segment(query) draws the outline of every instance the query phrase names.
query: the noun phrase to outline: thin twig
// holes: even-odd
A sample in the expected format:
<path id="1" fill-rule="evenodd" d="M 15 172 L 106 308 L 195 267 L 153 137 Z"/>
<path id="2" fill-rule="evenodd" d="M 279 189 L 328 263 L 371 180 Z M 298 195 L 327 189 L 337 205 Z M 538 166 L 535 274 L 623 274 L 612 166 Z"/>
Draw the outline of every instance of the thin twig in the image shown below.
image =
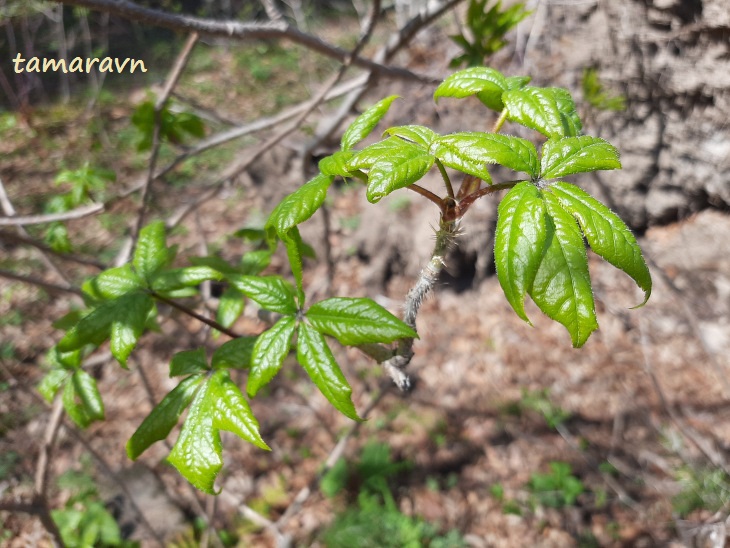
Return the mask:
<path id="1" fill-rule="evenodd" d="M 20 234 L 16 234 L 4 230 L 0 230 L 0 241 L 4 241 L 32 246 L 45 253 L 53 255 L 59 258 L 80 264 L 94 267 L 98 269 L 106 269 L 105 265 L 96 259 L 88 258 L 73 254 L 60 252 L 55 250 L 51 247 L 31 237 Z"/>
<path id="2" fill-rule="evenodd" d="M 82 297 L 83 295 L 82 291 L 74 287 L 70 287 L 62 286 L 46 282 L 36 277 L 19 275 L 12 272 L 0 269 L 0 277 L 10 279 L 31 285 L 34 285 L 52 293 L 73 294 Z"/>
<path id="3" fill-rule="evenodd" d="M 135 246 L 137 239 L 144 223 L 146 211 L 148 207 L 152 184 L 155 179 L 156 165 L 162 142 L 161 137 L 162 114 L 172 91 L 177 84 L 188 61 L 198 38 L 198 34 L 193 32 L 188 37 L 181 51 L 178 55 L 168 76 L 162 91 L 155 103 L 154 110 L 154 123 L 151 152 L 146 180 L 141 192 L 141 203 L 133 233 L 131 237 L 132 245 L 127 248 L 129 254 Z"/>
<path id="4" fill-rule="evenodd" d="M 65 212 L 48 214 L 30 215 L 26 216 L 0 217 L 0 226 L 25 226 L 39 224 L 45 224 L 58 221 L 66 221 L 84 218 L 104 211 L 106 206 L 104 203 L 95 203 L 88 205 L 79 207 Z"/>
<path id="5" fill-rule="evenodd" d="M 93 10 L 105 12 L 130 20 L 183 32 L 196 32 L 202 36 L 215 36 L 239 40 L 289 40 L 321 54 L 338 60 L 343 63 L 349 58 L 350 52 L 291 26 L 285 21 L 261 23 L 243 22 L 233 20 L 221 21 L 171 13 L 159 10 L 147 8 L 127 0 L 55 0 L 63 4 L 88 7 Z M 404 68 L 387 66 L 355 55 L 349 63 L 364 68 L 381 75 L 432 84 L 439 83 L 440 79 L 417 74 Z"/>
<path id="6" fill-rule="evenodd" d="M 241 335 L 223 326 L 214 320 L 205 317 L 191 309 L 152 290 L 151 289 L 150 295 L 156 299 L 194 318 L 210 327 L 219 331 L 227 335 L 232 338 L 240 338 Z"/>

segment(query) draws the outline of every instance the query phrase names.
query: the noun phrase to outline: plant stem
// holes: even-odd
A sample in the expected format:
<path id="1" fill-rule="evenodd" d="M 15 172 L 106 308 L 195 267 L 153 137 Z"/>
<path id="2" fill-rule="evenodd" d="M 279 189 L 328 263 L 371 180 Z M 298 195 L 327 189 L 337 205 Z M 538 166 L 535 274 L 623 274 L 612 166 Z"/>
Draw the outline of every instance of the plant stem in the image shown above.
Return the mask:
<path id="1" fill-rule="evenodd" d="M 506 107 L 501 113 L 499 117 L 495 123 L 492 129 L 492 133 L 498 133 L 501 129 L 505 122 L 506 122 L 508 113 Z"/>
<path id="2" fill-rule="evenodd" d="M 443 203 L 441 198 L 432 192 L 414 183 L 408 186 L 407 188 L 425 197 L 437 205 L 441 208 Z"/>
<path id="3" fill-rule="evenodd" d="M 452 184 L 448 175 L 442 163 L 439 159 L 436 159 L 435 162 L 441 174 L 445 184 L 448 196 L 453 199 L 455 196 Z"/>
<path id="4" fill-rule="evenodd" d="M 160 294 L 153 290 L 150 290 L 149 294 L 156 299 L 190 316 L 220 332 L 225 334 L 234 339 L 242 337 L 239 334 L 223 326 L 217 322 L 199 314 L 193 310 L 170 299 Z"/>

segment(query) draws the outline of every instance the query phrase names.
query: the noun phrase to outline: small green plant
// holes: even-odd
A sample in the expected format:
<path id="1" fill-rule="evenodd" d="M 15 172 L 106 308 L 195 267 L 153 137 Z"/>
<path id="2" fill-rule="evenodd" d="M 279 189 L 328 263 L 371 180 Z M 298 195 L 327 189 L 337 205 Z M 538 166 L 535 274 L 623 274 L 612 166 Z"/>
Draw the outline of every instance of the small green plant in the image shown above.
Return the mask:
<path id="1" fill-rule="evenodd" d="M 550 472 L 546 474 L 533 474 L 528 484 L 529 488 L 540 505 L 552 508 L 561 508 L 565 506 L 571 506 L 575 503 L 578 496 L 583 493 L 585 489 L 581 480 L 574 476 L 570 464 L 563 462 L 550 462 Z"/>
<path id="2" fill-rule="evenodd" d="M 611 95 L 605 89 L 600 79 L 596 68 L 587 68 L 583 71 L 582 84 L 582 88 L 584 99 L 591 105 L 598 110 L 611 111 L 622 111 L 626 109 L 626 101 L 624 96 L 620 94 Z"/>
<path id="3" fill-rule="evenodd" d="M 201 118 L 191 112 L 173 112 L 167 103 L 159 113 L 160 125 L 159 133 L 161 141 L 180 146 L 189 137 L 202 138 L 205 134 L 205 126 Z M 137 143 L 137 151 L 143 151 L 148 150 L 152 147 L 153 141 L 156 115 L 154 103 L 151 99 L 140 104 L 131 117 L 131 121 L 138 131 L 139 135 Z"/>
<path id="4" fill-rule="evenodd" d="M 516 3 L 502 11 L 501 0 L 498 0 L 489 8 L 490 0 L 470 0 L 466 17 L 466 25 L 470 32 L 472 41 L 463 33 L 451 36 L 451 40 L 464 49 L 464 53 L 452 60 L 450 66 L 455 68 L 465 64 L 469 67 L 482 65 L 492 55 L 507 45 L 505 35 L 532 12 L 525 9 L 525 4 L 521 2 Z"/>
<path id="5" fill-rule="evenodd" d="M 64 185 L 72 187 L 68 192 L 54 196 L 45 206 L 45 212 L 50 213 L 62 213 L 78 207 L 91 200 L 98 199 L 108 184 L 116 180 L 116 175 L 113 171 L 101 168 L 93 167 L 87 161 L 81 168 L 74 170 L 61 170 L 54 181 L 56 185 Z M 48 225 L 45 235 L 46 242 L 55 250 L 61 252 L 70 252 L 72 247 L 65 224 L 61 222 L 53 222 Z"/>
<path id="6" fill-rule="evenodd" d="M 439 535 L 437 527 L 418 518 L 407 516 L 400 512 L 388 483 L 389 478 L 410 467 L 410 463 L 394 463 L 390 454 L 390 449 L 386 444 L 368 443 L 363 448 L 359 462 L 349 466 L 344 459 L 340 459 L 336 464 L 322 479 L 320 486 L 324 494 L 331 498 L 335 496 L 347 487 L 353 487 L 357 490 L 356 503 L 337 515 L 334 522 L 320 535 L 327 547 L 379 548 L 419 547 L 424 546 L 458 548 L 466 545 L 457 531 L 451 531 L 444 536 Z"/>
<path id="7" fill-rule="evenodd" d="M 534 391 L 523 390 L 522 398 L 519 403 L 520 407 L 529 410 L 536 412 L 542 415 L 550 428 L 555 428 L 571 417 L 570 413 L 554 404 L 550 399 L 548 389 Z"/>
<path id="8" fill-rule="evenodd" d="M 59 487 L 71 493 L 63 509 L 53 510 L 52 517 L 59 529 L 65 546 L 69 548 L 112 547 L 132 548 L 140 545 L 135 542 L 130 542 L 122 539 L 119 527 L 114 518 L 100 501 L 93 478 L 82 472 L 69 471 L 58 477 L 58 483 Z"/>
<path id="9" fill-rule="evenodd" d="M 191 258 L 189 266 L 173 267 L 177 249 L 168 245 L 164 223 L 155 221 L 141 230 L 131 264 L 108 269 L 82 286 L 88 310 L 72 313 L 57 325 L 66 331 L 48 359 L 53 367 L 40 386 L 47 400 L 63 389 L 63 402 L 72 419 L 83 427 L 105 416 L 95 379 L 83 370 L 84 357 L 109 341 L 111 353 L 123 368 L 143 333 L 156 329 L 157 303 L 170 305 L 232 338 L 209 353 L 202 348 L 181 351 L 170 358 L 170 376 L 180 378 L 179 384 L 149 413 L 127 444 L 128 457 L 136 460 L 150 445 L 167 437 L 188 410 L 168 460 L 192 485 L 213 494 L 215 480 L 223 465 L 220 430 L 230 431 L 262 449 L 267 449 L 247 399 L 229 371 L 246 371 L 246 394 L 252 399 L 275 378 L 290 351 L 325 398 L 348 418 L 361 421 L 352 399 L 352 390 L 335 357 L 332 344 L 355 346 L 379 363 L 402 390 L 411 386 L 405 370 L 413 355 L 418 309 L 438 278 L 448 250 L 458 236 L 460 220 L 478 199 L 506 191 L 499 205 L 494 251 L 498 280 L 512 309 L 529 324 L 523 303 L 529 295 L 541 311 L 567 328 L 574 347 L 581 347 L 598 327 L 584 238 L 595 253 L 630 276 L 644 293 L 643 305 L 651 295 L 652 279 L 635 238 L 619 217 L 585 191 L 564 178 L 580 173 L 621 168 L 618 151 L 606 140 L 582 134 L 582 122 L 567 89 L 529 86 L 529 77 L 508 77 L 488 67 L 475 67 L 452 74 L 435 90 L 434 99 L 476 97 L 484 106 L 498 113 L 492 132 L 470 131 L 441 135 L 424 126 L 410 125 L 387 128 L 379 141 L 358 150 L 357 146 L 372 132 L 397 98 L 389 96 L 359 115 L 342 136 L 340 150 L 320 161 L 318 174 L 275 206 L 262 230 L 254 231 L 265 247 L 245 254 L 236 265 L 215 256 Z M 325 202 L 329 190 L 337 177 L 361 182 L 371 203 L 404 188 L 438 205 L 440 213 L 433 254 L 406 299 L 403 321 L 367 297 L 332 297 L 310 304 L 303 284 L 304 260 L 312 251 L 302 240 L 298 226 L 309 219 Z M 226 285 L 214 322 L 175 300 L 197 296 L 200 283 L 211 279 Z M 229 329 L 242 312 L 245 300 L 252 301 L 274 318 L 273 325 L 259 335 L 241 335 Z M 282 243 L 291 269 L 291 280 L 261 273 Z M 538 143 L 500 132 L 507 122 L 528 128 L 541 135 Z M 433 193 L 417 183 L 435 167 L 441 177 L 444 189 Z M 513 178 L 496 183 L 488 168 L 495 163 L 516 173 Z M 554 426 L 564 419 L 557 408 L 537 406 Z M 461 186 L 456 190 L 451 177 L 462 174 Z"/>
<path id="10" fill-rule="evenodd" d="M 724 506 L 730 498 L 730 478 L 722 469 L 698 468 L 684 467 L 677 472 L 677 479 L 682 487 L 681 492 L 676 495 L 672 501 L 675 512 L 681 517 L 686 517 L 694 511 L 702 509 L 715 512 Z"/>

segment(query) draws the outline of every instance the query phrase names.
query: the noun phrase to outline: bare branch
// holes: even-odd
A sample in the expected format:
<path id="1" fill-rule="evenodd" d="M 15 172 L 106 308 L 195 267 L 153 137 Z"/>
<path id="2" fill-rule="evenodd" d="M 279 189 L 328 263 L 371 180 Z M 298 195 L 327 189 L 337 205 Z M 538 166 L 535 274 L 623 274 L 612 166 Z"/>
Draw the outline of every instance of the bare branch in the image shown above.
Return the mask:
<path id="1" fill-rule="evenodd" d="M 82 218 L 97 214 L 105 210 L 105 204 L 101 203 L 95 203 L 86 206 L 82 206 L 69 211 L 58 213 L 24 216 L 0 217 L 0 226 L 24 226 L 38 224 L 46 224 L 52 222 L 73 220 Z"/>
<path id="2" fill-rule="evenodd" d="M 79 296 L 83 296 L 83 293 L 78 289 L 74 287 L 68 287 L 52 284 L 35 277 L 29 276 L 23 276 L 0 268 L 0 277 L 10 279 L 24 283 L 37 286 L 52 293 L 71 293 Z"/>
<path id="3" fill-rule="evenodd" d="M 128 0 L 55 0 L 63 4 L 86 7 L 93 10 L 105 12 L 138 22 L 184 32 L 196 32 L 202 36 L 216 36 L 240 40 L 273 40 L 277 39 L 288 40 L 344 63 L 350 53 L 343 49 L 293 27 L 283 20 L 264 23 L 242 22 L 233 20 L 219 21 L 185 15 L 174 14 L 144 7 Z M 373 72 L 382 75 L 427 83 L 437 83 L 438 79 L 413 73 L 407 69 L 388 66 L 357 56 L 352 59 L 351 64 L 368 69 Z"/>
<path id="4" fill-rule="evenodd" d="M 5 241 L 13 243 L 28 245 L 36 248 L 44 253 L 51 254 L 65 260 L 88 266 L 92 266 L 98 269 L 102 269 L 106 268 L 104 264 L 97 260 L 76 255 L 59 252 L 47 245 L 30 237 L 19 234 L 15 234 L 11 232 L 0 230 L 0 241 Z"/>

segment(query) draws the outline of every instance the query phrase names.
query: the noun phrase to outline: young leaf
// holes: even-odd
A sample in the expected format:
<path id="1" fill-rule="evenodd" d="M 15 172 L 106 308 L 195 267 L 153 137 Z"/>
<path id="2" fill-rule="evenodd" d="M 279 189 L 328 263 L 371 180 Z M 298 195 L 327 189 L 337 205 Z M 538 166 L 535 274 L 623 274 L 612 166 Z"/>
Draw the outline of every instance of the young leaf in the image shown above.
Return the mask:
<path id="1" fill-rule="evenodd" d="M 202 266 L 193 266 L 168 270 L 162 272 L 156 277 L 152 283 L 152 289 L 162 292 L 173 291 L 185 287 L 195 287 L 205 281 L 212 280 L 220 280 L 223 276 L 218 270 L 210 267 Z"/>
<path id="2" fill-rule="evenodd" d="M 417 332 L 375 302 L 366 298 L 343 298 L 337 297 L 324 300 L 313 305 L 305 315 L 313 328 L 321 333 L 335 337 L 342 345 L 357 345 L 376 342 L 389 343 L 402 338 L 418 338 Z"/>
<path id="3" fill-rule="evenodd" d="M 121 366 L 126 368 L 127 359 L 136 345 L 139 338 L 144 331 L 147 322 L 147 318 L 154 304 L 150 296 L 144 293 L 135 292 L 124 295 L 114 301 L 117 315 L 111 325 L 110 338 L 110 350 Z"/>
<path id="4" fill-rule="evenodd" d="M 508 192 L 499 205 L 497 226 L 495 234 L 495 262 L 498 278 L 506 297 L 514 310 L 523 320 L 530 323 L 524 309 L 524 297 L 531 289 L 545 250 L 546 238 L 546 223 L 544 202 L 537 187 L 529 182 L 520 182 Z"/>
<path id="5" fill-rule="evenodd" d="M 304 244 L 297 226 L 293 227 L 281 239 L 285 246 L 291 269 L 295 280 L 297 292 L 297 299 L 299 304 L 299 308 L 303 307 L 305 303 L 305 294 L 303 288 L 303 257 L 305 253 Z"/>
<path id="6" fill-rule="evenodd" d="M 37 388 L 42 397 L 49 403 L 52 403 L 56 394 L 64 384 L 70 374 L 66 369 L 54 368 L 49 371 L 42 379 Z"/>
<path id="7" fill-rule="evenodd" d="M 258 275 L 267 267 L 268 267 L 271 261 L 272 252 L 267 250 L 261 250 L 259 251 L 252 251 L 244 254 L 241 259 L 240 268 L 242 273 L 248 275 Z"/>
<path id="8" fill-rule="evenodd" d="M 508 118 L 527 127 L 531 128 L 551 138 L 577 136 L 581 128 L 580 121 L 575 112 L 575 106 L 568 92 L 559 88 L 540 88 L 527 86 L 522 88 L 505 92 L 502 98 L 508 113 Z"/>
<path id="9" fill-rule="evenodd" d="M 239 275 L 229 277 L 230 283 L 237 289 L 265 309 L 287 315 L 291 315 L 296 313 L 298 308 L 294 298 L 294 291 L 291 285 L 278 276 L 251 276 Z"/>
<path id="10" fill-rule="evenodd" d="M 396 95 L 392 95 L 380 101 L 368 109 L 355 119 L 345 132 L 341 141 L 341 150 L 346 151 L 350 150 L 358 143 L 367 137 L 386 113 L 389 109 L 393 101 L 399 97 Z"/>
<path id="11" fill-rule="evenodd" d="M 376 203 L 385 196 L 398 189 L 406 187 L 422 178 L 434 164 L 435 158 L 418 146 L 399 139 L 400 147 L 395 148 L 386 156 L 382 156 L 373 164 L 368 173 L 367 199 L 372 203 Z"/>
<path id="12" fill-rule="evenodd" d="M 560 201 L 563 207 L 576 217 L 588 242 L 593 250 L 608 262 L 629 275 L 644 292 L 644 300 L 639 306 L 645 304 L 651 295 L 652 282 L 650 273 L 634 235 L 619 217 L 604 205 L 577 186 L 563 182 L 557 182 L 550 185 L 550 190 Z"/>
<path id="13" fill-rule="evenodd" d="M 270 450 L 268 446 L 260 436 L 258 422 L 255 418 L 246 400 L 238 387 L 230 378 L 229 370 L 218 370 L 211 377 L 209 381 L 210 388 L 208 395 L 211 408 L 214 412 L 214 428 L 231 432 L 262 449 Z"/>
<path id="14" fill-rule="evenodd" d="M 187 480 L 197 488 L 209 494 L 214 494 L 214 482 L 223 465 L 221 453 L 222 449 L 219 433 L 213 428 L 214 416 L 207 394 L 209 389 L 209 382 L 205 382 L 196 392 L 180 433 L 167 459 L 178 471 Z"/>
<path id="15" fill-rule="evenodd" d="M 169 377 L 182 376 L 205 372 L 208 368 L 205 351 L 202 347 L 195 350 L 182 351 L 175 354 L 171 360 Z"/>
<path id="16" fill-rule="evenodd" d="M 548 179 L 553 179 L 576 173 L 602 170 L 621 169 L 618 150 L 605 140 L 599 138 L 587 136 L 580 136 L 549 140 L 543 145 L 541 161 L 541 177 Z"/>
<path id="17" fill-rule="evenodd" d="M 322 174 L 330 176 L 339 176 L 345 178 L 353 177 L 347 168 L 347 162 L 351 159 L 354 154 L 354 152 L 350 150 L 341 150 L 320 160 L 318 164 L 318 168 Z"/>
<path id="18" fill-rule="evenodd" d="M 421 146 L 425 149 L 429 148 L 434 139 L 439 135 L 429 128 L 418 125 L 409 125 L 405 126 L 390 127 L 383 133 L 392 136 L 396 136 Z"/>
<path id="19" fill-rule="evenodd" d="M 205 257 L 191 257 L 189 260 L 193 265 L 203 267 L 208 267 L 224 275 L 231 274 L 236 274 L 240 273 L 239 269 L 222 258 L 215 256 L 207 256 Z"/>
<path id="20" fill-rule="evenodd" d="M 103 303 L 81 319 L 74 327 L 70 329 L 57 345 L 59 351 L 66 352 L 79 349 L 88 344 L 99 346 L 107 339 L 112 322 L 118 318 L 117 299 Z"/>
<path id="21" fill-rule="evenodd" d="M 488 67 L 472 67 L 455 73 L 446 78 L 437 88 L 434 94 L 435 101 L 442 97 L 464 98 L 469 96 L 476 95 L 482 103 L 492 110 L 501 111 L 504 107 L 502 100 L 502 93 L 509 89 L 507 80 L 501 72 Z"/>
<path id="22" fill-rule="evenodd" d="M 547 229 L 546 248 L 540 265 L 536 274 L 530 294 L 533 300 L 546 315 L 564 325 L 570 333 L 574 347 L 581 347 L 598 326 L 588 268 L 586 252 L 582 235 L 576 221 L 561 205 L 557 197 L 549 192 L 542 192 L 549 220 Z"/>
<path id="23" fill-rule="evenodd" d="M 346 416 L 354 420 L 360 420 L 351 398 L 352 390 L 339 367 L 322 334 L 310 327 L 305 323 L 301 323 L 298 331 L 297 358 L 299 362 L 322 393 L 332 405 Z"/>
<path id="24" fill-rule="evenodd" d="M 218 348 L 214 353 L 211 360 L 211 365 L 213 369 L 227 368 L 244 369 L 248 369 L 251 364 L 251 359 L 255 344 L 258 338 L 255 336 L 247 336 L 238 338 L 227 342 Z"/>
<path id="25" fill-rule="evenodd" d="M 216 317 L 216 321 L 224 327 L 231 327 L 236 320 L 240 317 L 243 312 L 245 305 L 244 294 L 233 287 L 227 287 L 220 296 Z"/>
<path id="26" fill-rule="evenodd" d="M 137 273 L 149 282 L 153 279 L 157 272 L 170 263 L 172 259 L 170 251 L 166 246 L 165 227 L 164 222 L 158 221 L 145 226 L 140 232 L 133 258 L 133 264 Z"/>
<path id="27" fill-rule="evenodd" d="M 200 490 L 214 495 L 214 481 L 223 466 L 220 430 L 228 430 L 259 447 L 269 449 L 258 434 L 258 424 L 247 403 L 236 386 L 230 380 L 227 370 L 219 370 L 212 375 L 196 393 L 179 436 L 169 455 L 168 460 L 187 480 Z"/>
<path id="28" fill-rule="evenodd" d="M 434 140 L 430 151 L 446 165 L 475 176 L 488 182 L 492 181 L 483 165 L 497 163 L 515 171 L 528 173 L 533 178 L 538 175 L 537 153 L 533 144 L 526 140 L 516 137 L 498 134 L 475 132 L 464 132 L 442 136 Z"/>
<path id="29" fill-rule="evenodd" d="M 247 392 L 249 396 L 254 397 L 259 389 L 269 383 L 278 372 L 291 348 L 291 339 L 296 327 L 296 320 L 290 316 L 286 316 L 281 319 L 268 330 L 259 335 L 253 349 L 251 360 L 251 369 L 247 384 Z"/>
<path id="30" fill-rule="evenodd" d="M 147 449 L 153 444 L 166 438 L 178 422 L 183 412 L 190 404 L 201 383 L 206 378 L 202 375 L 192 375 L 183 380 L 170 392 L 165 396 L 143 421 L 126 444 L 127 455 L 131 460 L 135 460 Z"/>
<path id="31" fill-rule="evenodd" d="M 136 273 L 132 270 L 131 265 L 126 264 L 120 267 L 113 268 L 106 270 L 95 277 L 91 282 L 91 286 L 93 290 L 93 297 L 104 299 L 113 299 L 141 287 L 142 281 Z"/>
<path id="32" fill-rule="evenodd" d="M 274 228 L 279 236 L 285 235 L 291 228 L 309 219 L 323 203 L 329 187 L 335 178 L 331 175 L 320 174 L 283 199 L 272 212 L 266 224 Z"/>
<path id="33" fill-rule="evenodd" d="M 64 407 L 72 420 L 78 425 L 83 428 L 87 427 L 96 420 L 104 420 L 104 407 L 95 379 L 80 368 L 71 376 L 66 385 L 63 396 L 63 401 Z"/>

